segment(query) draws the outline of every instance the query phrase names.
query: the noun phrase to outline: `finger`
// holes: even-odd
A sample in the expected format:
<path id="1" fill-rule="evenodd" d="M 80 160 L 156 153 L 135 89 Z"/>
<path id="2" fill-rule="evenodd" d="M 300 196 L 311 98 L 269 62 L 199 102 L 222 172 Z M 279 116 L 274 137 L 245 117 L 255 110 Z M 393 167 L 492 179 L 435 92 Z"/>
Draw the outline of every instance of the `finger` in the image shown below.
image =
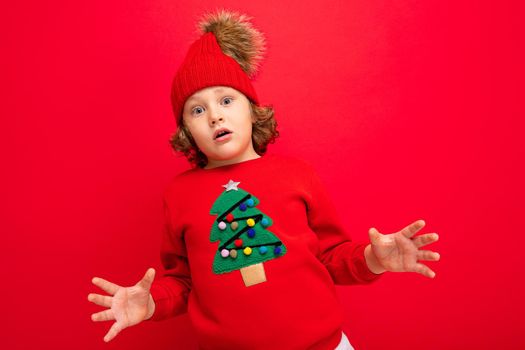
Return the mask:
<path id="1" fill-rule="evenodd" d="M 430 233 L 426 234 L 420 235 L 412 239 L 415 246 L 419 248 L 434 242 L 438 240 L 440 236 L 436 233 Z"/>
<path id="2" fill-rule="evenodd" d="M 143 278 L 136 284 L 139 286 L 147 290 L 149 290 L 150 289 L 155 276 L 155 269 L 151 268 L 149 268 L 146 272 Z"/>
<path id="3" fill-rule="evenodd" d="M 423 275 L 430 278 L 434 278 L 436 274 L 429 267 L 425 265 L 420 263 L 416 263 L 414 270 L 414 271 Z"/>
<path id="4" fill-rule="evenodd" d="M 88 296 L 88 300 L 98 305 L 106 307 L 111 307 L 112 299 L 112 297 L 98 294 L 90 293 Z"/>
<path id="5" fill-rule="evenodd" d="M 96 277 L 95 276 L 92 280 L 93 285 L 94 284 L 105 291 L 110 295 L 114 295 L 120 287 L 119 285 L 113 283 L 106 280 L 102 278 Z"/>
<path id="6" fill-rule="evenodd" d="M 111 309 L 108 310 L 105 310 L 91 315 L 92 322 L 93 321 L 97 322 L 104 321 L 108 321 L 116 319 Z"/>
<path id="7" fill-rule="evenodd" d="M 417 260 L 434 261 L 438 261 L 440 258 L 440 254 L 436 252 L 434 252 L 427 250 L 419 250 L 417 254 Z"/>
<path id="8" fill-rule="evenodd" d="M 109 342 L 111 340 L 116 337 L 116 336 L 122 329 L 120 325 L 116 322 L 115 321 L 106 335 L 105 334 L 104 340 L 105 342 Z"/>
<path id="9" fill-rule="evenodd" d="M 413 223 L 407 226 L 401 230 L 401 232 L 405 237 L 410 238 L 416 234 L 419 230 L 423 228 L 426 224 L 424 220 L 418 220 Z"/>

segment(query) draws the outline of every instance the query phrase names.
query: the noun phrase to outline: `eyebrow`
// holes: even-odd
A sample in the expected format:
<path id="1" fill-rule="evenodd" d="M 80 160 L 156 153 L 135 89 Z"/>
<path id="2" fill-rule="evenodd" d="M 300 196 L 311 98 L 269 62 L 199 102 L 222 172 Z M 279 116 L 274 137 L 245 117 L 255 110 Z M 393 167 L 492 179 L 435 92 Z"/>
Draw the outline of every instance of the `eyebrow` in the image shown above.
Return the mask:
<path id="1" fill-rule="evenodd" d="M 217 88 L 213 90 L 216 93 L 220 93 L 225 91 L 227 89 L 220 87 Z M 193 96 L 188 99 L 188 102 L 193 100 L 198 99 L 198 96 Z"/>

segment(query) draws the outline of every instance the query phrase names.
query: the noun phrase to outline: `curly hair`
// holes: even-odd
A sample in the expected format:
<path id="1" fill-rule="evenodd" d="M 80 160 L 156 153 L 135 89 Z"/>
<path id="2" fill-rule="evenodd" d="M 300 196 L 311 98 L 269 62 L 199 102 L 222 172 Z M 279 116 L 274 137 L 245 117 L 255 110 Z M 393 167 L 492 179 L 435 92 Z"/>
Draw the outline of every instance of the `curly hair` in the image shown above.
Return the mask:
<path id="1" fill-rule="evenodd" d="M 279 136 L 276 119 L 274 117 L 274 110 L 272 105 L 268 106 L 259 106 L 251 101 L 249 101 L 251 114 L 255 117 L 256 121 L 252 125 L 252 141 L 255 152 L 261 156 L 265 154 L 269 143 L 274 143 Z M 177 152 L 181 152 L 187 159 L 194 168 L 198 167 L 203 168 L 207 165 L 208 160 L 205 154 L 199 149 L 190 132 L 184 123 L 181 118 L 178 129 L 171 135 L 169 142 L 172 148 Z"/>

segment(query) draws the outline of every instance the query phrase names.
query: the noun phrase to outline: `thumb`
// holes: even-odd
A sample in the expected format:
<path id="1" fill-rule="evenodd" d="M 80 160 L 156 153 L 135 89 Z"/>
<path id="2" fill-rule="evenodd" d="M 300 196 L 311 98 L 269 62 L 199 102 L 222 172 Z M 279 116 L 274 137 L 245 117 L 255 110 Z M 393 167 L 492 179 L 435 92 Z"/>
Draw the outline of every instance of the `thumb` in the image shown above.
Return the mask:
<path id="1" fill-rule="evenodd" d="M 154 280 L 155 274 L 155 269 L 153 268 L 149 268 L 146 272 L 144 276 L 141 281 L 139 281 L 138 285 L 147 290 L 149 290 Z"/>
<path id="2" fill-rule="evenodd" d="M 373 227 L 371 229 L 370 227 L 368 234 L 369 232 L 369 237 L 372 244 L 378 244 L 381 238 L 381 234 Z"/>

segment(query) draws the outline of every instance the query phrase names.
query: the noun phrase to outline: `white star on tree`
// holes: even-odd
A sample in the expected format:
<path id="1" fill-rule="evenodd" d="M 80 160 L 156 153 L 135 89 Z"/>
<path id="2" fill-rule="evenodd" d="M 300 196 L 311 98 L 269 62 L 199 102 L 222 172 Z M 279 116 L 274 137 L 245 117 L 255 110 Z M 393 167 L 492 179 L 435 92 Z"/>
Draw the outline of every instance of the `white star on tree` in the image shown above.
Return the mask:
<path id="1" fill-rule="evenodd" d="M 237 186 L 241 183 L 239 182 L 234 182 L 234 181 L 230 179 L 228 183 L 228 184 L 222 186 L 226 188 L 226 191 L 229 191 L 233 189 L 236 190 L 238 190 Z"/>

